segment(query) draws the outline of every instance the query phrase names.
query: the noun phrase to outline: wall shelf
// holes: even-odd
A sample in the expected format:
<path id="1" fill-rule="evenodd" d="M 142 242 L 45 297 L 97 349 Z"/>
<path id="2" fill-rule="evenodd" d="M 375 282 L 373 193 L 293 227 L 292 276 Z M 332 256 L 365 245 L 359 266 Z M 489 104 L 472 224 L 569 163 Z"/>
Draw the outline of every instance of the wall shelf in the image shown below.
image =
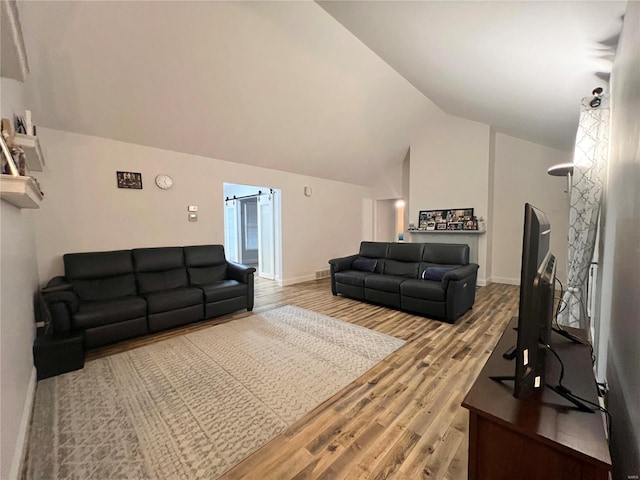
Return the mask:
<path id="1" fill-rule="evenodd" d="M 16 133 L 13 138 L 13 144 L 22 148 L 25 153 L 27 168 L 31 171 L 35 171 L 39 172 L 43 171 L 45 161 L 38 137 L 31 135 Z"/>
<path id="2" fill-rule="evenodd" d="M 0 198 L 5 201 L 19 208 L 36 209 L 40 207 L 40 202 L 43 197 L 35 183 L 31 177 L 21 176 L 15 176 L 3 174 L 0 177 Z"/>
<path id="3" fill-rule="evenodd" d="M 441 234 L 468 235 L 472 235 L 485 234 L 487 231 L 473 230 L 408 230 L 407 233 L 418 234 Z"/>

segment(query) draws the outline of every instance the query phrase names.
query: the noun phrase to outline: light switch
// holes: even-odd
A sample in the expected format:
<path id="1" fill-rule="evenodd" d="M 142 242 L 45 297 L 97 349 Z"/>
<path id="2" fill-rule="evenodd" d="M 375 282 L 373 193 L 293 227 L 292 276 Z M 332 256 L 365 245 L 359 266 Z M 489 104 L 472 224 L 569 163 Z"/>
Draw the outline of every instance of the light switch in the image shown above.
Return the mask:
<path id="1" fill-rule="evenodd" d="M 189 221 L 192 222 L 197 222 L 198 220 L 198 214 L 196 213 L 190 213 L 189 216 Z"/>

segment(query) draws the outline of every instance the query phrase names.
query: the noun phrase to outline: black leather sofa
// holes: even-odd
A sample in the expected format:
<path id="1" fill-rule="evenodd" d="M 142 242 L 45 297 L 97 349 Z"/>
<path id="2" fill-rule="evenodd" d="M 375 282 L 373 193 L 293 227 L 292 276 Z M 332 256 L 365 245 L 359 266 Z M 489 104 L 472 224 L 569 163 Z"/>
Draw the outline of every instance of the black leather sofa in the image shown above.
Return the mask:
<path id="1" fill-rule="evenodd" d="M 435 317 L 453 323 L 474 305 L 478 265 L 469 262 L 469 246 L 460 244 L 363 242 L 362 241 L 359 254 L 330 260 L 331 288 L 334 295 L 340 294 L 354 298 L 430 317 Z"/>
<path id="2" fill-rule="evenodd" d="M 63 256 L 65 276 L 52 278 L 41 292 L 50 313 L 50 334 L 61 336 L 82 333 L 85 350 L 122 340 L 233 312 L 242 309 L 252 310 L 254 301 L 254 268 L 226 261 L 223 245 L 203 245 L 201 246 L 150 248 L 116 251 L 67 254 Z"/>

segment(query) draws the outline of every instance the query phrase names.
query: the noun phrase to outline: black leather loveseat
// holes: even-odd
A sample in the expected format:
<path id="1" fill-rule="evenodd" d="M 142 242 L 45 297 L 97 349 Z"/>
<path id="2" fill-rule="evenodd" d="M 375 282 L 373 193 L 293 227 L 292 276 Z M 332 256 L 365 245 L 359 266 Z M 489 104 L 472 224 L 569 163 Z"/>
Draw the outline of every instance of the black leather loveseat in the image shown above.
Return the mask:
<path id="1" fill-rule="evenodd" d="M 469 263 L 469 246 L 457 244 L 362 242 L 358 254 L 330 260 L 331 286 L 333 295 L 341 294 L 358 299 L 432 317 L 440 318 L 453 323 L 474 305 L 478 264 Z"/>
<path id="2" fill-rule="evenodd" d="M 50 331 L 53 335 L 82 334 L 85 350 L 144 334 L 226 314 L 243 309 L 252 310 L 254 301 L 254 268 L 226 261 L 223 245 L 204 245 L 200 246 L 148 248 L 102 252 L 64 254 L 65 277 L 54 277 L 42 291 L 51 319 Z"/>

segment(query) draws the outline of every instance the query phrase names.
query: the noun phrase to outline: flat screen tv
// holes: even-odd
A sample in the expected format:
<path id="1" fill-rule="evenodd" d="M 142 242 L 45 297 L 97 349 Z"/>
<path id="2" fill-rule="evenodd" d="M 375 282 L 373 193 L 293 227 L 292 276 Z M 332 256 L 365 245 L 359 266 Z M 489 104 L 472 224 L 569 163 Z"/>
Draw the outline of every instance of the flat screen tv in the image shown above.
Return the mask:
<path id="1" fill-rule="evenodd" d="M 526 202 L 524 212 L 524 224 L 517 335 L 515 383 L 514 394 L 515 398 L 526 398 L 536 390 L 544 387 L 545 381 L 544 375 L 547 349 L 554 315 L 554 293 L 556 266 L 555 258 L 550 251 L 551 225 L 545 213 Z"/>
<path id="2" fill-rule="evenodd" d="M 491 376 L 493 380 L 500 382 L 507 381 L 514 381 L 514 397 L 521 399 L 529 397 L 537 390 L 542 390 L 545 386 L 575 405 L 581 411 L 593 413 L 595 411 L 583 403 L 561 384 L 562 372 L 557 385 L 545 381 L 547 352 L 552 351 L 560 363 L 560 358 L 549 346 L 554 316 L 554 304 L 556 261 L 550 250 L 551 225 L 545 213 L 530 204 L 525 204 L 519 307 L 517 329 L 517 345 L 503 354 L 506 359 L 516 359 L 515 376 Z M 577 337 L 561 329 L 552 329 L 575 343 L 582 343 Z"/>

